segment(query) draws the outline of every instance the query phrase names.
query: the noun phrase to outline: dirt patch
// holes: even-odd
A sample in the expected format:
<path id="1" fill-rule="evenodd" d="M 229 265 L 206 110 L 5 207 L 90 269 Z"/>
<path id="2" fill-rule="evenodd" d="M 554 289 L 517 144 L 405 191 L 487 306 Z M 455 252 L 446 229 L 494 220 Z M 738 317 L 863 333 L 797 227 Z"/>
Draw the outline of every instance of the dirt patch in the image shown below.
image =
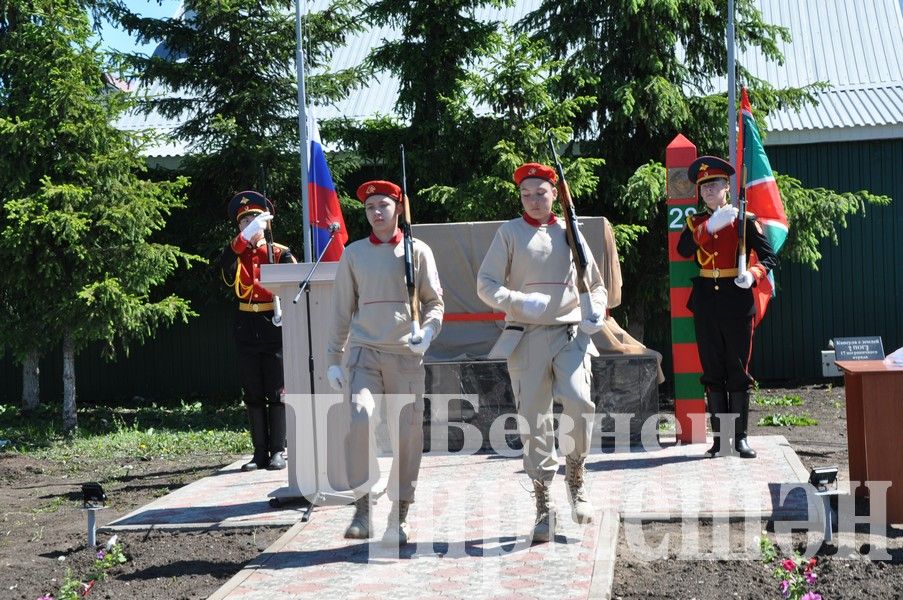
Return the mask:
<path id="1" fill-rule="evenodd" d="M 757 599 L 780 599 L 779 580 L 771 576 L 774 567 L 762 564 L 756 538 L 764 528 L 773 540 L 775 523 L 747 522 L 716 523 L 703 521 L 688 523 L 622 523 L 611 598 L 623 600 L 670 599 L 722 600 L 730 598 Z M 866 524 L 856 527 L 856 535 L 838 548 L 841 537 L 835 536 L 835 544 L 821 546 L 816 553 L 818 582 L 814 589 L 826 599 L 868 598 L 901 600 L 903 592 L 903 530 L 892 527 L 882 531 L 870 531 Z M 776 413 L 812 417 L 819 425 L 804 427 L 751 426 L 750 435 L 784 435 L 807 468 L 835 465 L 839 468 L 841 489 L 848 489 L 848 458 L 844 388 L 832 386 L 811 386 L 802 388 L 761 390 L 758 395 L 773 398 L 799 396 L 803 404 L 796 406 L 765 406 L 753 403 L 751 407 L 750 424 L 757 423 L 761 417 Z M 806 546 L 805 535 L 797 533 L 784 539 L 781 548 L 785 556 L 794 551 L 803 552 Z M 887 548 L 887 560 L 869 560 L 869 533 L 877 535 L 876 546 Z M 857 502 L 857 515 L 868 514 L 867 502 Z"/>
<path id="2" fill-rule="evenodd" d="M 0 527 L 0 598 L 34 600 L 45 593 L 57 591 L 69 571 L 80 580 L 90 572 L 97 551 L 86 547 L 86 516 L 81 507 L 81 484 L 86 481 L 101 481 L 108 498 L 108 508 L 98 513 L 98 524 L 104 524 L 124 515 L 181 486 L 211 474 L 237 458 L 233 456 L 194 456 L 177 460 L 153 460 L 128 463 L 64 464 L 43 462 L 16 454 L 0 454 L 0 505 L 3 509 Z M 186 532 L 153 531 L 118 533 L 129 561 L 109 571 L 106 579 L 95 584 L 88 598 L 128 598 L 132 600 L 157 599 L 206 598 L 280 536 L 286 527 Z M 106 542 L 109 535 L 98 535 L 98 542 Z"/>
<path id="3" fill-rule="evenodd" d="M 0 453 L 0 598 L 34 600 L 44 593 L 56 591 L 70 568 L 79 578 L 88 572 L 95 556 L 85 545 L 86 517 L 80 506 L 80 485 L 86 481 L 102 481 L 109 498 L 109 508 L 101 512 L 97 522 L 103 525 L 175 489 L 203 477 L 238 458 L 234 456 L 195 456 L 170 460 L 47 463 L 16 454 Z M 673 598 L 705 600 L 731 598 L 780 598 L 776 580 L 755 555 L 756 545 L 750 541 L 766 523 L 696 523 L 698 548 L 688 553 L 681 523 L 623 524 L 612 598 Z M 286 527 L 182 532 L 163 531 L 119 533 L 129 560 L 92 589 L 89 598 L 127 598 L 131 600 L 206 598 L 280 536 Z M 844 389 L 823 386 L 792 389 L 771 389 L 760 392 L 767 396 L 800 395 L 803 405 L 786 407 L 752 405 L 751 423 L 770 413 L 808 415 L 820 423 L 813 427 L 751 427 L 752 435 L 785 435 L 807 467 L 837 464 L 845 474 L 847 465 Z M 889 547 L 890 561 L 863 561 L 856 552 L 838 556 L 828 545 L 818 552 L 819 590 L 826 598 L 900 598 L 903 587 L 903 530 L 889 530 L 880 540 Z M 659 557 L 638 555 L 637 531 L 647 546 L 659 546 L 668 535 Z M 868 543 L 864 533 L 858 543 Z"/>

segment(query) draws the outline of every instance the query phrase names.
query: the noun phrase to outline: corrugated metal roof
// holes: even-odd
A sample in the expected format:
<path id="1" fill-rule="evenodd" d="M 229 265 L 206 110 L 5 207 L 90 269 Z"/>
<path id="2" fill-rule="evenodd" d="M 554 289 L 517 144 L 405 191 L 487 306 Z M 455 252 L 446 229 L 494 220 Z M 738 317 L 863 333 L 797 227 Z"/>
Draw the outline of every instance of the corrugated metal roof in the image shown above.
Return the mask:
<path id="1" fill-rule="evenodd" d="M 765 21 L 786 27 L 791 31 L 792 41 L 778 43 L 785 58 L 782 65 L 768 60 L 757 50 L 738 51 L 738 59 L 750 72 L 778 87 L 800 87 L 820 81 L 827 82 L 833 88 L 816 94 L 819 105 L 806 107 L 798 113 L 788 110 L 778 111 L 769 116 L 767 144 L 779 144 L 903 137 L 903 0 L 874 0 L 850 2 L 846 0 L 758 0 Z M 334 104 L 315 108 L 318 119 L 342 117 L 357 119 L 394 114 L 399 84 L 396 77 L 385 73 L 375 76 L 371 84 L 354 91 L 346 99 Z M 336 71 L 362 64 L 371 49 L 400 36 L 392 27 L 377 27 L 353 36 L 331 58 L 329 70 Z M 540 6 L 541 0 L 526 0 L 501 9 L 484 7 L 474 13 L 478 20 L 514 23 Z M 123 117 L 119 125 L 126 129 L 152 127 L 162 131 L 172 131 L 178 123 L 151 115 Z M 188 150 L 182 142 L 171 142 L 149 151 L 156 156 L 175 156 Z M 307 11 L 321 11 L 330 4 L 330 0 L 313 0 L 307 3 Z M 725 89 L 726 81 L 712 81 L 713 89 Z"/>
<path id="2" fill-rule="evenodd" d="M 750 72 L 777 87 L 800 87 L 821 81 L 831 84 L 832 89 L 817 93 L 818 106 L 806 106 L 799 113 L 784 109 L 768 116 L 768 144 L 782 144 L 896 137 L 903 137 L 903 4 L 903 0 L 876 0 L 853 2 L 846 0 L 758 0 L 765 21 L 787 27 L 793 40 L 778 44 L 785 58 L 783 64 L 767 61 L 760 51 L 740 52 L 738 58 Z"/>

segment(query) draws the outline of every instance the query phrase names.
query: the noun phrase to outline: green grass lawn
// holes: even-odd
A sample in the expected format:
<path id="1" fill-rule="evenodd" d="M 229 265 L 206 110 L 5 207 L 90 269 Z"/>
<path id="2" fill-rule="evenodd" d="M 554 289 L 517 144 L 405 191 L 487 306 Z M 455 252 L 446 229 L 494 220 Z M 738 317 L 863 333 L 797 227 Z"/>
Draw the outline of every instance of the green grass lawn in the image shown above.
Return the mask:
<path id="1" fill-rule="evenodd" d="M 57 461 L 66 461 L 75 457 L 82 459 L 99 459 L 119 457 L 173 457 L 192 454 L 239 454 L 252 451 L 244 408 L 239 401 L 183 402 L 178 404 L 160 405 L 153 403 L 141 406 L 97 406 L 82 402 L 78 410 L 79 430 L 72 436 L 64 436 L 61 429 L 62 422 L 59 405 L 49 406 L 43 405 L 32 414 L 22 416 L 17 406 L 0 405 L 0 439 L 5 441 L 2 451 L 12 451 Z"/>

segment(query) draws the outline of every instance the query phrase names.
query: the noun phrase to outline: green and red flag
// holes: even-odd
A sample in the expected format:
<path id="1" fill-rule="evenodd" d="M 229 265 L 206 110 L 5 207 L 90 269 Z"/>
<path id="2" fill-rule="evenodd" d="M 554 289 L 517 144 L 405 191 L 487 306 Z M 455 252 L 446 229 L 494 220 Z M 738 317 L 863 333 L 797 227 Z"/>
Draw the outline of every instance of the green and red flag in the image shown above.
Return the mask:
<path id="1" fill-rule="evenodd" d="M 788 237 L 788 222 L 781 197 L 752 112 L 746 89 L 741 90 L 741 108 L 739 118 L 739 129 L 737 167 L 738 187 L 744 185 L 743 174 L 745 169 L 745 191 L 748 211 L 754 213 L 776 255 Z M 766 311 L 768 303 L 775 294 L 775 284 L 773 274 L 769 272 L 767 280 L 761 280 L 753 290 L 756 304 L 756 325 L 760 323 Z M 757 262 L 757 258 L 751 257 L 750 266 Z"/>

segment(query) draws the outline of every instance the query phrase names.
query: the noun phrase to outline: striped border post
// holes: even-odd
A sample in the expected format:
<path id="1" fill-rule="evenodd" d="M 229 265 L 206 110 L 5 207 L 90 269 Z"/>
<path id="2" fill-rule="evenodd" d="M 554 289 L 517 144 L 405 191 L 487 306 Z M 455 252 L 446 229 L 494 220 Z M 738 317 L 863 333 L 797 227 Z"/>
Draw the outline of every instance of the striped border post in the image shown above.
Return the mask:
<path id="1" fill-rule="evenodd" d="M 697 210 L 696 188 L 687 178 L 687 167 L 698 157 L 695 145 L 679 133 L 666 148 L 668 242 L 670 285 L 672 348 L 674 370 L 675 414 L 677 422 L 677 441 L 681 443 L 701 443 L 706 441 L 706 409 L 703 386 L 699 381 L 702 370 L 698 354 L 692 313 L 686 307 L 692 284 L 691 278 L 698 274 L 698 269 L 693 259 L 686 259 L 677 254 L 677 243 L 688 216 Z"/>

